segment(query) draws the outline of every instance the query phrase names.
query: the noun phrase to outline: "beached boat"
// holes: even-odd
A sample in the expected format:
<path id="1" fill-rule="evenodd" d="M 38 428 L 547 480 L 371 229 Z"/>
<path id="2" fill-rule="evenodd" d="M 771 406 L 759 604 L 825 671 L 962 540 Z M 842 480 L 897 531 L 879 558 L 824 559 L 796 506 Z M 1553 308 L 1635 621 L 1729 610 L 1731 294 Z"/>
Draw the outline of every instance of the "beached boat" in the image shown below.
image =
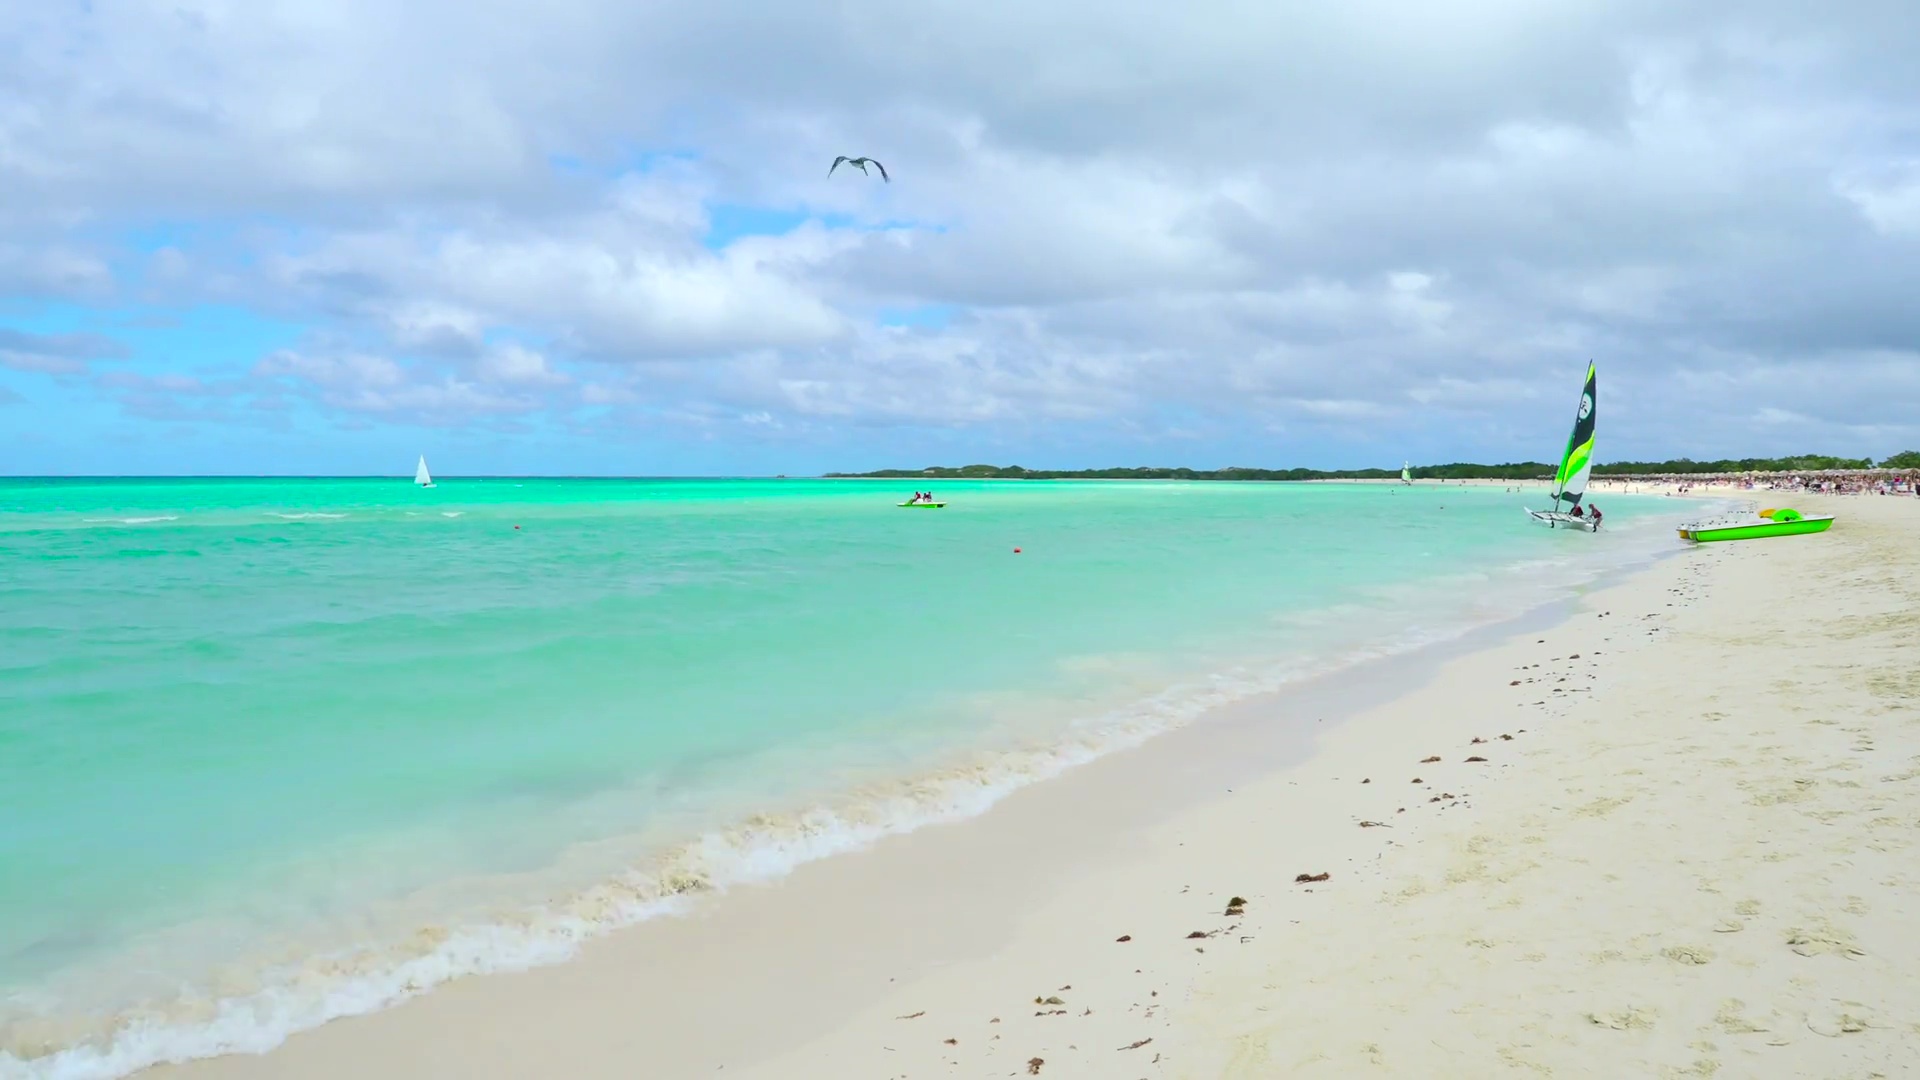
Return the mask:
<path id="1" fill-rule="evenodd" d="M 1573 528 L 1591 532 L 1597 529 L 1597 523 L 1584 514 L 1577 516 L 1569 511 L 1580 508 L 1591 470 L 1595 436 L 1597 383 L 1594 364 L 1590 361 L 1572 430 L 1555 475 L 1553 490 L 1553 508 L 1549 510 L 1527 510 L 1528 515 L 1536 522 L 1555 528 Z"/>
<path id="2" fill-rule="evenodd" d="M 1678 527 L 1679 537 L 1694 542 L 1707 542 L 1826 532 L 1834 520 L 1833 515 L 1804 516 L 1789 508 L 1760 510 L 1756 516 L 1719 519 L 1683 524 Z"/>
<path id="3" fill-rule="evenodd" d="M 430 488 L 435 486 L 430 474 L 423 455 L 419 458 L 414 482 L 424 488 Z"/>

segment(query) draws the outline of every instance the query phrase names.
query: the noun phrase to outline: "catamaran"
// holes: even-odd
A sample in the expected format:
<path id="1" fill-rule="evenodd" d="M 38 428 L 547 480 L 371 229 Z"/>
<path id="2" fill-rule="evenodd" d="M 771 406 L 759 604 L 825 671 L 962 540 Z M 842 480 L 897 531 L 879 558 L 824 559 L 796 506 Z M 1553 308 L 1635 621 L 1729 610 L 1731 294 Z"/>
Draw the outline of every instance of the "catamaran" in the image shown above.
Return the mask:
<path id="1" fill-rule="evenodd" d="M 416 484 L 424 488 L 430 488 L 435 486 L 430 474 L 423 454 L 419 459 L 414 480 Z"/>
<path id="2" fill-rule="evenodd" d="M 1528 510 L 1529 517 L 1538 522 L 1556 528 L 1569 527 L 1591 532 L 1597 528 L 1596 523 L 1583 513 L 1578 516 L 1561 508 L 1565 502 L 1568 510 L 1579 510 L 1591 470 L 1595 436 L 1596 384 L 1595 366 L 1590 361 L 1571 434 L 1560 460 L 1553 487 L 1553 508 L 1549 510 Z"/>
<path id="3" fill-rule="evenodd" d="M 1403 468 L 1401 474 L 1402 484 L 1411 485 L 1412 481 L 1410 474 L 1410 468 L 1408 463 L 1403 462 Z"/>

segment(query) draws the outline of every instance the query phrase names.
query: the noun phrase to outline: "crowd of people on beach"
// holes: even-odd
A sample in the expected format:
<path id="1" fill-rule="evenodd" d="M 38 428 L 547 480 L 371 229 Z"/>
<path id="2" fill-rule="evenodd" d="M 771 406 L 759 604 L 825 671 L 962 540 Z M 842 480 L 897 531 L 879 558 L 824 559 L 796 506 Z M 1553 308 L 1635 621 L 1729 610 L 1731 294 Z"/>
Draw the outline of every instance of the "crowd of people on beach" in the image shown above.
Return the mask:
<path id="1" fill-rule="evenodd" d="M 1836 477 L 1796 478 L 1786 484 L 1772 483 L 1767 484 L 1769 490 L 1802 490 L 1825 494 L 1920 495 L 1920 484 L 1914 476 L 1891 476 L 1868 474 L 1853 474 Z"/>
<path id="2" fill-rule="evenodd" d="M 1664 480 L 1676 485 L 1671 494 L 1686 495 L 1698 488 L 1731 488 L 1737 490 L 1758 490 L 1850 495 L 1920 496 L 1920 473 L 1896 473 L 1873 471 L 1863 472 L 1805 475 L 1729 475 L 1725 477 L 1700 477 L 1644 478 L 1657 481 Z"/>

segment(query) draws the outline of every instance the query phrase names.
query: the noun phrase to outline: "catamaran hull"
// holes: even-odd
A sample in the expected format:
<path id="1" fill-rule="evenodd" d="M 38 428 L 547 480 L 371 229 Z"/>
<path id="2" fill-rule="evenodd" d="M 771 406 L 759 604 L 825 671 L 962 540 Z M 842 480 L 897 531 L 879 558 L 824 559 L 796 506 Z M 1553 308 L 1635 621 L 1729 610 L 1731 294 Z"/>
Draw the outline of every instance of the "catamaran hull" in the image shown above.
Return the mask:
<path id="1" fill-rule="evenodd" d="M 1688 524 L 1678 528 L 1680 538 L 1698 543 L 1816 533 L 1826 531 L 1834 520 L 1832 515 L 1791 519 L 1787 521 L 1764 521 L 1755 523 L 1707 524 Z"/>
<path id="2" fill-rule="evenodd" d="M 1548 511 L 1539 511 L 1528 509 L 1527 513 L 1534 522 L 1554 528 L 1569 528 L 1592 532 L 1598 528 L 1597 524 L 1585 517 L 1575 517 L 1567 513 Z"/>

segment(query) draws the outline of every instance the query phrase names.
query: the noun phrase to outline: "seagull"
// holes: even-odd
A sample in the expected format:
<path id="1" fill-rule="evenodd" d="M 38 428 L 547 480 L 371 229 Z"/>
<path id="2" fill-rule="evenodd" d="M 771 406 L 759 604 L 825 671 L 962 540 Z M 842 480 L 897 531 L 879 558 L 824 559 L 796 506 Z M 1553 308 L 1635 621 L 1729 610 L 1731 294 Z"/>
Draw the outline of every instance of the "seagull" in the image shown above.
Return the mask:
<path id="1" fill-rule="evenodd" d="M 890 183 L 890 179 L 883 165 L 876 160 L 865 157 L 850 158 L 842 154 L 835 159 L 829 170 L 829 177 L 842 162 L 860 170 L 863 174 L 870 175 L 866 173 L 866 166 L 870 164 L 879 170 L 883 180 Z"/>

